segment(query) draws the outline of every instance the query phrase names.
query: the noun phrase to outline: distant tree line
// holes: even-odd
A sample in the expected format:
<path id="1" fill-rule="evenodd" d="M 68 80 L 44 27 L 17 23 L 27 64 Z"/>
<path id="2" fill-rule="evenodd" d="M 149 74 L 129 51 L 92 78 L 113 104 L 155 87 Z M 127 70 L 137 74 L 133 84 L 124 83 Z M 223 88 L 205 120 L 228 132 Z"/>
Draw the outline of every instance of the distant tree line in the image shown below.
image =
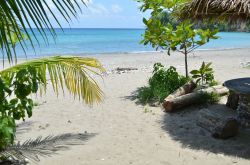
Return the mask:
<path id="1" fill-rule="evenodd" d="M 195 28 L 208 29 L 212 29 L 217 28 L 219 31 L 224 32 L 230 32 L 234 31 L 241 32 L 250 32 L 250 23 L 242 24 L 231 24 L 223 22 L 214 23 L 204 22 L 195 22 L 193 26 Z M 173 16 L 172 17 L 170 12 L 164 11 L 165 12 L 161 12 L 156 18 L 157 19 L 159 19 L 163 25 L 167 25 L 169 23 L 174 26 L 175 26 L 178 24 L 179 20 L 176 20 Z"/>

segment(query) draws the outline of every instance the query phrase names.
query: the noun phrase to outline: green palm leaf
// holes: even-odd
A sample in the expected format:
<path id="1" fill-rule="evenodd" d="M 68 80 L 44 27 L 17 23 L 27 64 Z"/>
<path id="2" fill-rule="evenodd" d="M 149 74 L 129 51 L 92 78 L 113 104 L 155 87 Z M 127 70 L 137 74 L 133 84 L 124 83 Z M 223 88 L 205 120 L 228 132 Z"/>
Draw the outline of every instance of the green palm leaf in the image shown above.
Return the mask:
<path id="1" fill-rule="evenodd" d="M 50 6 L 46 0 L 2 0 L 0 4 L 0 49 L 2 49 L 3 58 L 5 58 L 5 53 L 10 63 L 14 60 L 13 54 L 16 60 L 16 55 L 14 47 L 15 47 L 15 43 L 10 37 L 12 33 L 16 34 L 17 38 L 23 49 L 25 52 L 25 47 L 26 43 L 23 41 L 22 34 L 24 33 L 30 41 L 33 46 L 33 42 L 31 36 L 32 35 L 34 36 L 36 41 L 38 41 L 32 28 L 33 27 L 37 28 L 39 32 L 43 37 L 45 42 L 48 41 L 46 36 L 49 32 L 54 37 L 56 36 L 55 32 L 54 27 L 50 22 L 55 21 L 60 28 L 62 26 L 57 18 L 61 17 L 69 23 L 71 22 L 71 18 L 77 16 L 77 12 L 82 10 L 80 4 L 85 4 L 85 0 L 52 0 Z M 52 4 L 56 8 L 52 10 L 52 8 Z M 50 14 L 53 17 L 49 17 Z"/>
<path id="2" fill-rule="evenodd" d="M 102 99 L 103 93 L 100 88 L 96 82 L 92 77 L 94 75 L 100 76 L 105 71 L 101 64 L 100 64 L 98 60 L 92 58 L 88 58 L 64 56 L 56 56 L 52 57 L 37 59 L 22 63 L 1 71 L 0 72 L 0 76 L 10 79 L 14 75 L 19 71 L 26 68 L 30 67 L 35 68 L 37 72 L 43 80 L 40 85 L 46 88 L 47 81 L 51 81 L 54 91 L 58 94 L 60 88 L 64 90 L 66 88 L 73 96 L 83 100 L 87 104 L 92 104 L 96 102 L 100 102 Z M 49 80 L 45 78 L 48 73 Z"/>

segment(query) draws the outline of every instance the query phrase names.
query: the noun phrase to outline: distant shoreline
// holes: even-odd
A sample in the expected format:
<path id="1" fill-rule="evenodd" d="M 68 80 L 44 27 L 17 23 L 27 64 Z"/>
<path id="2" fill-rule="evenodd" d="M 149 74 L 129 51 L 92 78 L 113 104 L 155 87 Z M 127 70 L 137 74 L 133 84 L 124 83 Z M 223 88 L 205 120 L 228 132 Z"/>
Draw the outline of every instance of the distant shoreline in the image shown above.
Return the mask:
<path id="1" fill-rule="evenodd" d="M 160 51 L 155 51 L 151 50 L 153 51 L 140 51 L 122 52 L 112 52 L 94 53 L 75 53 L 57 54 L 51 54 L 33 55 L 34 56 L 27 55 L 27 57 L 32 59 L 34 58 L 38 58 L 54 56 L 65 56 L 69 55 L 74 56 L 88 56 L 107 55 L 118 55 L 135 54 L 143 54 L 160 53 L 167 53 L 167 52 L 162 50 Z M 195 52 L 218 51 L 236 50 L 250 50 L 250 47 L 247 47 L 243 48 L 223 48 L 205 49 L 198 49 L 193 52 Z M 17 59 L 26 59 L 26 57 L 20 57 Z"/>
<path id="2" fill-rule="evenodd" d="M 116 28 L 82 28 L 78 27 L 80 28 L 53 28 L 56 30 L 65 30 L 63 29 L 68 30 L 75 30 L 79 29 L 79 30 L 83 29 L 90 30 L 145 30 L 145 28 L 118 28 L 120 27 Z M 28 29 L 32 29 L 37 30 L 37 28 L 26 28 Z M 47 30 L 48 30 L 48 28 L 44 28 Z"/>
<path id="3" fill-rule="evenodd" d="M 104 58 L 108 56 L 114 56 L 116 57 L 130 55 L 149 55 L 153 53 L 160 54 L 166 54 L 167 56 L 167 52 L 165 51 L 136 51 L 132 52 L 123 52 L 99 53 L 84 53 L 60 54 L 52 54 L 37 56 L 29 56 L 28 54 L 27 58 L 25 57 L 19 57 L 16 59 L 21 60 L 43 58 L 54 56 L 78 56 L 87 57 L 91 58 L 91 57 L 95 58 L 104 57 Z M 197 53 L 202 52 L 211 52 L 234 51 L 238 50 L 241 51 L 250 51 L 250 47 L 248 48 L 231 48 L 213 49 L 199 49 L 194 51 L 194 53 L 197 52 Z M 172 52 L 172 54 L 176 54 L 179 52 Z M 1 58 L 0 61 L 3 61 Z M 6 59 L 5 61 L 7 61 Z M 250 56 L 250 53 L 249 54 Z"/>

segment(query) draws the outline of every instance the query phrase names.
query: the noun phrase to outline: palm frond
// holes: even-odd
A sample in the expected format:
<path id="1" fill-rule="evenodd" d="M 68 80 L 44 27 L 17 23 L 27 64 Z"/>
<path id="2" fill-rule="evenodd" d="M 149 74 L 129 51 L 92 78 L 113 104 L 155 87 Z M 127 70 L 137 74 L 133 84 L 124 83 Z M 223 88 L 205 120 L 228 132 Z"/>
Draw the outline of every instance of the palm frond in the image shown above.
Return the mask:
<path id="1" fill-rule="evenodd" d="M 99 62 L 99 61 L 93 58 L 88 58 L 65 56 L 56 56 L 52 57 L 37 59 L 33 60 L 19 64 L 1 71 L 0 76 L 10 79 L 14 75 L 19 71 L 26 68 L 30 67 L 35 68 L 37 73 L 43 78 L 43 84 L 38 84 L 43 86 L 45 91 L 46 87 L 47 81 L 51 81 L 54 91 L 58 94 L 60 87 L 63 91 L 65 86 L 71 94 L 78 98 L 83 100 L 87 104 L 92 104 L 96 102 L 100 102 L 102 99 L 103 93 L 100 88 L 96 82 L 92 77 L 94 75 L 100 76 L 105 70 Z M 45 78 L 48 72 L 49 80 Z"/>
<path id="2" fill-rule="evenodd" d="M 198 19 L 209 19 L 224 20 L 232 22 L 246 22 L 249 20 L 250 16 L 250 0 L 190 0 L 185 6 L 180 13 L 182 18 L 186 18 L 191 19 L 195 18 Z"/>
<path id="3" fill-rule="evenodd" d="M 40 137 L 39 137 L 35 139 L 34 140 L 30 139 L 21 144 L 19 143 L 15 144 L 0 152 L 0 157 L 7 158 L 13 158 L 14 160 L 23 161 L 26 159 L 29 159 L 35 161 L 40 161 L 39 156 L 46 157 L 48 157 L 55 153 L 59 151 L 68 149 L 70 146 L 75 145 L 82 145 L 88 140 L 96 135 L 97 134 L 90 134 L 84 133 L 86 134 L 64 134 L 56 136 L 48 136 L 44 138 Z"/>
<path id="4" fill-rule="evenodd" d="M 47 0 L 2 0 L 0 4 L 0 48 L 3 54 L 3 59 L 6 53 L 8 60 L 12 62 L 14 58 L 13 55 L 16 55 L 14 47 L 15 42 L 10 39 L 11 33 L 15 33 L 17 36 L 20 43 L 25 51 L 25 41 L 23 41 L 22 34 L 24 33 L 33 45 L 33 41 L 30 35 L 33 35 L 38 43 L 38 41 L 32 28 L 37 28 L 39 32 L 43 37 L 45 42 L 47 42 L 47 36 L 49 32 L 54 38 L 56 34 L 54 28 L 51 22 L 56 22 L 59 27 L 61 27 L 60 21 L 58 19 L 62 17 L 66 22 L 70 23 L 72 18 L 76 18 L 79 11 L 81 12 L 81 4 L 86 5 L 84 0 L 52 0 L 50 5 Z"/>

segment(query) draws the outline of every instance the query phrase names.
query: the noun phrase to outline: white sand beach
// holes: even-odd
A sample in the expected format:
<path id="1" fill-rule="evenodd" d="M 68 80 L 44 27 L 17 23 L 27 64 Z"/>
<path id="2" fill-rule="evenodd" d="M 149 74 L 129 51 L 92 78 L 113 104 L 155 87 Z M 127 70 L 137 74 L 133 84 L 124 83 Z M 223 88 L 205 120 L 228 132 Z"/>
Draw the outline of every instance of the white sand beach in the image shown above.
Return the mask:
<path id="1" fill-rule="evenodd" d="M 103 79 L 98 78 L 98 82 L 105 93 L 104 101 L 98 105 L 91 107 L 85 105 L 67 94 L 57 97 L 49 87 L 47 94 L 41 98 L 38 95 L 36 99 L 40 106 L 35 107 L 33 117 L 27 120 L 25 124 L 21 124 L 18 128 L 16 136 L 17 140 L 22 142 L 30 138 L 35 138 L 39 136 L 57 135 L 65 133 L 95 133 L 95 136 L 86 141 L 84 145 L 72 146 L 69 150 L 61 151 L 56 155 L 51 155 L 51 157 L 41 157 L 38 164 L 45 165 L 53 165 L 57 164 L 64 165 L 201 165 L 230 165 L 234 164 L 241 165 L 250 165 L 250 132 L 244 131 L 240 133 L 237 137 L 226 140 L 217 140 L 212 138 L 210 134 L 196 125 L 196 118 L 197 113 L 203 106 L 195 106 L 184 109 L 176 113 L 167 114 L 162 111 L 161 107 L 144 106 L 136 103 L 132 96 L 134 91 L 139 87 L 147 85 L 147 81 L 151 74 L 154 63 L 159 62 L 167 66 L 171 65 L 176 67 L 178 71 L 184 74 L 184 57 L 180 54 L 174 53 L 170 56 L 162 53 L 140 53 L 136 54 L 128 54 L 96 55 L 94 57 L 100 60 L 103 65 L 107 70 L 107 75 L 103 76 Z M 221 83 L 230 79 L 244 77 L 250 77 L 250 69 L 243 68 L 242 64 L 250 61 L 250 49 L 235 49 L 233 50 L 197 51 L 189 57 L 189 70 L 196 69 L 200 66 L 203 61 L 208 62 L 212 62 L 216 78 Z M 139 69 L 137 70 L 119 74 L 111 71 L 118 67 L 134 67 Z M 217 105 L 212 105 L 207 108 L 225 108 L 225 98 Z"/>

